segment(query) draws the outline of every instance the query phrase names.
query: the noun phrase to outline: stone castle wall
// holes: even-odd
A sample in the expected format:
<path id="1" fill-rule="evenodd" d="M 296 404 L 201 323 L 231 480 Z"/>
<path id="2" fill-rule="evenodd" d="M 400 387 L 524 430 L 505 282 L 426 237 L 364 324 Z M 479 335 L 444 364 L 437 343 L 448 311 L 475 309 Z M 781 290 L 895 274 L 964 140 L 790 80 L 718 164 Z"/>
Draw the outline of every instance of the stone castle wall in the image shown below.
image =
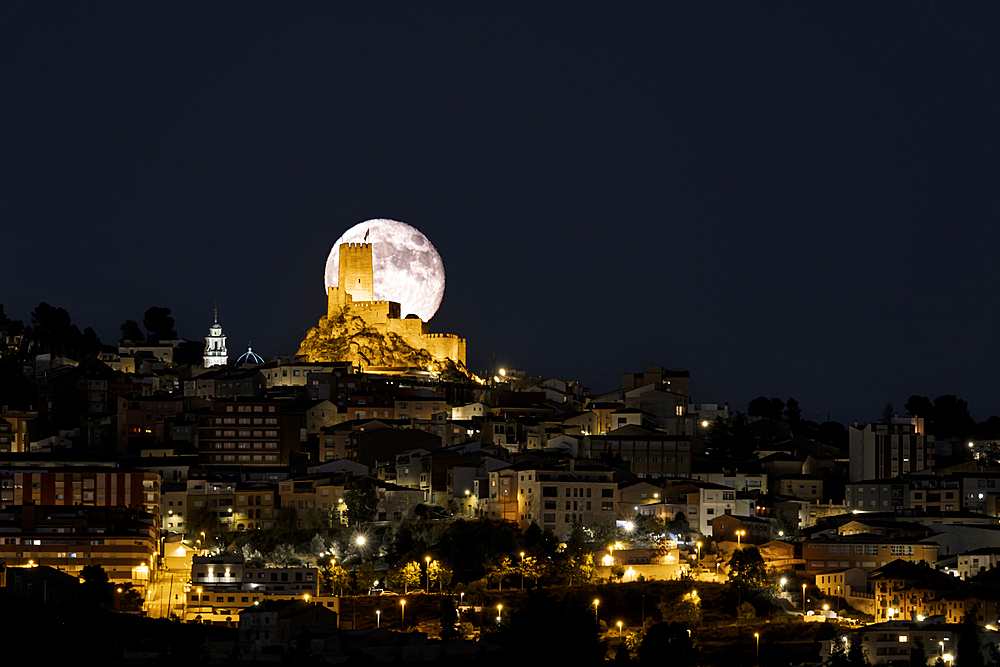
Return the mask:
<path id="1" fill-rule="evenodd" d="M 374 301 L 373 296 L 373 269 L 371 243 L 356 244 L 341 244 L 339 254 L 340 260 L 338 276 L 340 286 L 328 288 L 328 318 L 334 319 L 343 311 L 362 318 L 365 324 L 384 336 L 390 333 L 400 336 L 407 344 L 416 349 L 424 349 L 438 360 L 446 358 L 466 364 L 466 340 L 453 334 L 430 334 L 428 324 L 417 318 L 400 319 L 400 303 L 388 301 Z"/>

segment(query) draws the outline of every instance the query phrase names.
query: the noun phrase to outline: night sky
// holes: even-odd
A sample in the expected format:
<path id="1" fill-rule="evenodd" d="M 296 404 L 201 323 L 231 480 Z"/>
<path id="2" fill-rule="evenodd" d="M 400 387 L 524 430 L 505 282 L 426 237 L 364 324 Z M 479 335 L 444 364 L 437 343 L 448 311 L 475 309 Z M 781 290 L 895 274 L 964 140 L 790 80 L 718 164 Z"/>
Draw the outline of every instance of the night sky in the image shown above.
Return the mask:
<path id="1" fill-rule="evenodd" d="M 599 392 L 619 387 L 621 371 L 641 371 L 647 362 L 690 369 L 696 402 L 726 402 L 741 410 L 757 395 L 796 397 L 809 419 L 873 420 L 890 401 L 900 413 L 909 394 L 959 394 L 979 421 L 1000 411 L 995 342 L 1000 322 L 997 292 L 1000 83 L 1000 8 L 996 2 L 615 3 L 369 3 L 141 2 L 5 3 L 0 9 L 0 296 L 9 317 L 26 320 L 41 300 L 66 309 L 79 327 L 92 326 L 106 344 L 118 341 L 120 324 L 154 305 L 171 307 L 181 337 L 205 337 L 216 299 L 231 352 L 291 353 L 324 311 L 323 268 L 332 242 L 351 225 L 374 216 L 400 219 L 420 229 L 439 248 L 449 281 L 431 330 L 467 336 L 470 368 L 480 373 L 496 360 L 536 375 L 577 380 Z"/>

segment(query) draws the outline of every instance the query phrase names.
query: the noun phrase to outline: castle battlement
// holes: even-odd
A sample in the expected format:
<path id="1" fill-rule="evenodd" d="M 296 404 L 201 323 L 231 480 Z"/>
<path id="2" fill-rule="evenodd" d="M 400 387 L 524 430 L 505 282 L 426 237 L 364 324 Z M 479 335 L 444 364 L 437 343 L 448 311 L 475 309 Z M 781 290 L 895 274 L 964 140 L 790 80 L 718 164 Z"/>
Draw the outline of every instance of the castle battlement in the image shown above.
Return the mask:
<path id="1" fill-rule="evenodd" d="M 466 340 L 454 334 L 441 333 L 429 334 L 427 323 L 417 318 L 400 318 L 400 303 L 388 300 L 374 300 L 374 285 L 372 243 L 345 243 L 340 245 L 339 284 L 328 288 L 328 317 L 332 319 L 341 312 L 353 312 L 363 319 L 367 325 L 383 335 L 394 334 L 400 336 L 409 345 L 418 350 L 424 349 L 437 359 L 447 358 L 464 364 L 466 357 Z"/>

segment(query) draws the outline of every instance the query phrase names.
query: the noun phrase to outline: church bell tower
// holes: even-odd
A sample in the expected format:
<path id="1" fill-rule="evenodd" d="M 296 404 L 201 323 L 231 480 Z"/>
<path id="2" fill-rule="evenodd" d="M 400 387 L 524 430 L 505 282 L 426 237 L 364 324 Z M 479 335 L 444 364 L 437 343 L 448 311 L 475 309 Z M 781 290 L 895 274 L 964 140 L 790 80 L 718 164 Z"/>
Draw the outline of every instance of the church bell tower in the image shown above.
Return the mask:
<path id="1" fill-rule="evenodd" d="M 218 323 L 217 306 L 214 312 L 214 323 L 210 328 L 209 334 L 206 338 L 206 345 L 204 355 L 204 367 L 209 368 L 217 366 L 225 366 L 228 362 L 228 353 L 226 347 L 226 337 L 223 335 L 222 326 Z"/>

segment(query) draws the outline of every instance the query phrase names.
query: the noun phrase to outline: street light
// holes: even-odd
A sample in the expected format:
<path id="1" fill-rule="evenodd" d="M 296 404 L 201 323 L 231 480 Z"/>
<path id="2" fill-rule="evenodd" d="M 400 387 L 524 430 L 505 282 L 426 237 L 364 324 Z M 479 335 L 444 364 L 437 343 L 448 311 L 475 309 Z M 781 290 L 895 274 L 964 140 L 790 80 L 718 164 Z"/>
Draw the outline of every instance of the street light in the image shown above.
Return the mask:
<path id="1" fill-rule="evenodd" d="M 701 560 L 700 553 L 702 545 L 702 541 L 698 541 L 697 543 L 696 541 L 697 553 L 697 564 L 700 571 L 701 568 Z"/>
<path id="2" fill-rule="evenodd" d="M 498 603 L 497 607 L 498 611 L 497 620 L 496 618 L 498 626 L 501 622 L 503 605 Z"/>
<path id="3" fill-rule="evenodd" d="M 380 628 L 380 618 L 381 612 L 380 610 L 376 610 L 377 620 L 377 628 Z"/>
<path id="4" fill-rule="evenodd" d="M 745 530 L 737 530 L 735 533 L 737 537 L 738 541 L 738 549 L 741 548 L 741 537 L 745 535 Z"/>
<path id="5" fill-rule="evenodd" d="M 431 560 L 431 556 L 425 556 L 426 570 L 426 591 L 429 596 L 429 576 L 430 572 L 429 567 Z"/>
<path id="6" fill-rule="evenodd" d="M 522 551 L 520 553 L 521 563 L 520 561 L 521 579 L 521 590 L 525 589 L 524 588 L 524 573 L 523 566 L 525 553 Z"/>
<path id="7" fill-rule="evenodd" d="M 600 602 L 600 600 L 595 598 L 593 602 L 593 604 L 595 608 L 595 621 L 597 621 L 598 617 L 598 609 Z"/>
<path id="8" fill-rule="evenodd" d="M 802 586 L 802 597 L 803 615 L 807 614 L 806 613 L 806 591 L 807 585 L 804 583 Z"/>
<path id="9" fill-rule="evenodd" d="M 759 667 L 760 663 L 759 656 L 759 640 L 760 638 L 759 633 L 755 632 L 754 635 L 756 643 L 756 660 L 758 667 Z"/>
<path id="10" fill-rule="evenodd" d="M 623 622 L 619 620 L 618 622 L 617 620 L 618 633 L 618 637 L 620 641 L 621 639 L 621 635 Z"/>
<path id="11" fill-rule="evenodd" d="M 405 608 L 406 600 L 404 599 L 400 601 L 401 607 L 401 629 L 405 629 Z"/>

